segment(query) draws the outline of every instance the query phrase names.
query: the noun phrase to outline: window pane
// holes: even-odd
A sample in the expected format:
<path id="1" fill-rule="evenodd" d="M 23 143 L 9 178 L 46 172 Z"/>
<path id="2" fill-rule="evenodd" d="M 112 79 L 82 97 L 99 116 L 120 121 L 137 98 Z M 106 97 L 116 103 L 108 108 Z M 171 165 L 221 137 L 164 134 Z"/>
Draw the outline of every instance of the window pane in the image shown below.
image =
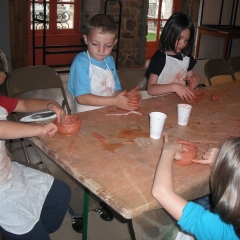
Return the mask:
<path id="1" fill-rule="evenodd" d="M 168 19 L 172 14 L 173 4 L 173 0 L 169 1 L 170 0 L 164 0 L 162 1 L 161 16 L 162 14 L 161 18 Z"/>
<path id="2" fill-rule="evenodd" d="M 156 20 L 148 20 L 148 28 L 147 41 L 156 41 L 156 37 L 157 27 L 158 21 Z"/>
<path id="3" fill-rule="evenodd" d="M 164 27 L 166 23 L 166 21 L 161 21 L 160 26 L 160 31 L 159 38 L 161 34 Z"/>
<path id="4" fill-rule="evenodd" d="M 74 5 L 72 4 L 57 4 L 57 28 L 60 29 L 73 29 L 74 27 Z"/>
<path id="5" fill-rule="evenodd" d="M 34 7 L 35 11 L 34 17 L 35 27 L 36 30 L 43 29 L 44 15 L 44 8 L 43 4 L 35 3 Z M 46 7 L 46 14 L 45 18 L 46 24 L 46 29 L 49 29 L 49 4 L 47 4 Z M 31 29 L 33 29 L 33 5 L 31 2 L 30 9 L 30 13 L 31 25 Z"/>
<path id="6" fill-rule="evenodd" d="M 148 18 L 158 18 L 158 7 L 159 1 L 157 1 L 149 0 L 149 5 L 148 14 Z"/>

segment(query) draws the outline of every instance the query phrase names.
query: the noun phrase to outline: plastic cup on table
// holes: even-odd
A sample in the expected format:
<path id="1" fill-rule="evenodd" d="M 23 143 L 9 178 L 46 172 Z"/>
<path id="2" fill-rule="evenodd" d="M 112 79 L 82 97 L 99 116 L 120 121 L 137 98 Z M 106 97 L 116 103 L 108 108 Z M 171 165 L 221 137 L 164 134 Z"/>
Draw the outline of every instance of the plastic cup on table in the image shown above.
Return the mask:
<path id="1" fill-rule="evenodd" d="M 152 112 L 149 114 L 150 118 L 150 137 L 153 139 L 160 139 L 162 132 L 165 121 L 166 117 L 167 118 L 166 114 L 165 114 L 161 112 Z"/>
<path id="2" fill-rule="evenodd" d="M 191 105 L 187 104 L 179 104 L 177 105 L 178 111 L 178 123 L 179 125 L 186 126 L 188 123 L 189 118 L 192 107 Z"/>

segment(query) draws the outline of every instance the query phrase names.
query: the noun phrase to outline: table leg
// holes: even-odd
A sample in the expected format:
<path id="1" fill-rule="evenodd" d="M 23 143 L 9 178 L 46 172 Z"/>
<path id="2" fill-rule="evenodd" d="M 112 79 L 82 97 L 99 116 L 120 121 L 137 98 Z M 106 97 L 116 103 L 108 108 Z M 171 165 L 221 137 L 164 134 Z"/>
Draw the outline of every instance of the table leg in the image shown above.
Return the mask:
<path id="1" fill-rule="evenodd" d="M 83 217 L 83 229 L 82 240 L 87 240 L 88 224 L 88 216 L 89 200 L 89 190 L 86 188 L 84 188 L 84 202 Z"/>

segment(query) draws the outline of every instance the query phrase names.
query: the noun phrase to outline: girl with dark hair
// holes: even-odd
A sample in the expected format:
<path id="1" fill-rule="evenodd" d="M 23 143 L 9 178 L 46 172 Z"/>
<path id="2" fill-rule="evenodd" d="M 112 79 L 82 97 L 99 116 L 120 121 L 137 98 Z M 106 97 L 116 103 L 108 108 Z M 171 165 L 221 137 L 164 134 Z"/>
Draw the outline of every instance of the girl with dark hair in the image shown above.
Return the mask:
<path id="1" fill-rule="evenodd" d="M 165 210 L 177 220 L 182 230 L 194 235 L 198 240 L 216 239 L 220 240 L 231 239 L 240 239 L 240 215 L 239 211 L 240 207 L 240 199 L 239 195 L 240 191 L 240 137 L 236 138 L 230 138 L 224 141 L 220 149 L 216 148 L 209 149 L 203 156 L 203 160 L 194 160 L 195 163 L 208 164 L 212 166 L 211 181 L 210 180 L 213 205 L 213 212 L 206 210 L 201 206 L 193 202 L 189 202 L 174 192 L 172 180 L 172 169 L 173 159 L 182 159 L 180 154 L 182 147 L 178 142 L 170 143 L 169 144 L 166 137 L 159 163 L 157 168 L 153 185 L 152 194 Z"/>
<path id="2" fill-rule="evenodd" d="M 191 55 L 194 45 L 194 26 L 190 17 L 183 13 L 179 12 L 171 16 L 166 23 L 161 34 L 159 42 L 159 50 L 156 51 L 151 60 L 147 70 L 146 75 L 148 82 L 147 90 L 150 95 L 156 95 L 175 92 L 182 100 L 190 100 L 194 97 L 194 93 L 191 91 L 200 83 L 200 76 L 196 74 L 192 70 L 196 63 L 196 60 Z M 189 81 L 190 88 L 185 86 L 185 81 Z"/>

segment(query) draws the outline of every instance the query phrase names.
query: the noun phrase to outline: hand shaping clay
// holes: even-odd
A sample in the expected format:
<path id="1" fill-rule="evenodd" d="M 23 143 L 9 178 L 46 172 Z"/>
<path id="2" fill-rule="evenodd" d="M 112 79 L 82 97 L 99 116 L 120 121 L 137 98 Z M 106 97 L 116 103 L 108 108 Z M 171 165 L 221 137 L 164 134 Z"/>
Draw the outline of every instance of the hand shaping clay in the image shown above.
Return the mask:
<path id="1" fill-rule="evenodd" d="M 196 158 L 197 154 L 197 150 L 198 150 L 197 146 L 190 142 L 182 140 L 180 140 L 176 141 L 182 145 L 181 158 L 181 160 L 174 160 L 174 163 L 178 165 L 185 166 L 191 165 L 193 163 L 192 160 Z"/>
<path id="2" fill-rule="evenodd" d="M 139 88 L 139 86 L 136 87 L 129 92 L 126 92 L 125 95 L 127 97 L 131 100 L 136 101 L 139 105 L 140 107 L 141 99 L 141 95 L 137 92 Z M 136 110 L 135 108 L 134 110 Z"/>
<path id="3" fill-rule="evenodd" d="M 187 102 L 195 103 L 196 102 L 204 96 L 205 94 L 203 91 L 199 90 L 192 90 L 193 94 L 194 92 L 194 97 L 190 100 Z"/>
<path id="4" fill-rule="evenodd" d="M 58 132 L 63 135 L 68 136 L 72 136 L 76 135 L 79 131 L 80 130 L 80 126 L 81 122 L 79 116 L 77 115 L 66 115 L 62 121 L 63 122 L 58 123 L 56 118 L 54 121 L 54 124 L 56 124 L 58 128 Z"/>

